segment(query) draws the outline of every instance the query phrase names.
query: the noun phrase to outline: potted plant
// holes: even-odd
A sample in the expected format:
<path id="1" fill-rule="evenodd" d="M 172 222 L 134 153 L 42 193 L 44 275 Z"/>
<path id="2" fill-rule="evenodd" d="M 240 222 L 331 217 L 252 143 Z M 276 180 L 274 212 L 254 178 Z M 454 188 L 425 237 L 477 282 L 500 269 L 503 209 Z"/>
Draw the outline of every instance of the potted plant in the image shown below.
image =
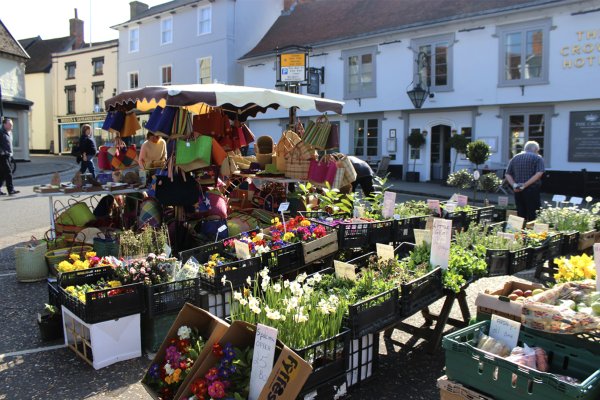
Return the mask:
<path id="1" fill-rule="evenodd" d="M 479 180 L 479 166 L 485 163 L 489 158 L 491 153 L 490 150 L 490 146 L 482 140 L 478 140 L 473 142 L 472 142 L 467 145 L 467 157 L 475 166 L 474 177 L 476 181 Z M 478 183 L 473 186 L 474 196 L 473 194 L 473 198 L 474 202 L 477 198 Z"/>
<path id="2" fill-rule="evenodd" d="M 407 142 L 411 148 L 416 150 L 421 148 L 425 143 L 425 137 L 421 133 L 421 132 L 417 130 L 413 130 L 407 138 Z M 416 167 L 416 156 L 413 160 L 413 172 L 406 172 L 406 180 L 409 182 L 416 182 L 420 181 L 420 173 L 415 171 Z"/>
<path id="3" fill-rule="evenodd" d="M 496 191 L 502 185 L 502 181 L 495 173 L 491 172 L 486 174 L 482 175 L 478 181 L 478 189 L 486 193 L 486 197 L 484 201 L 484 205 L 489 205 L 489 201 L 487 197 L 487 193 L 492 193 Z"/>
<path id="4" fill-rule="evenodd" d="M 43 341 L 50 341 L 59 339 L 63 337 L 63 333 L 62 316 L 58 308 L 52 305 L 46 304 L 43 313 L 38 313 L 38 324 L 40 331 L 41 337 Z"/>
<path id="5" fill-rule="evenodd" d="M 459 152 L 461 154 L 466 154 L 468 144 L 470 143 L 470 139 L 463 134 L 455 134 L 450 137 L 449 143 L 450 147 L 456 151 L 452 167 L 452 171 L 455 171 L 456 164 Z"/>

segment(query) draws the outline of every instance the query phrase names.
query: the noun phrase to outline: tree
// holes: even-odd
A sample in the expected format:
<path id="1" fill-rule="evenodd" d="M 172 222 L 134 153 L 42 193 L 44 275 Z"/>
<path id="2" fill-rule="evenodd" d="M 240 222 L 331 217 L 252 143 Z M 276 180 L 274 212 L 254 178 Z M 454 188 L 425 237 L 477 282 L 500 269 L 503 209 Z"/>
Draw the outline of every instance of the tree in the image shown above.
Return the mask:
<path id="1" fill-rule="evenodd" d="M 407 139 L 408 144 L 414 149 L 420 149 L 425 143 L 425 139 L 421 132 L 417 130 L 413 130 L 410 134 Z M 413 172 L 415 171 L 416 167 L 416 158 L 415 156 L 413 163 Z"/>
<path id="2" fill-rule="evenodd" d="M 472 142 L 467 145 L 467 157 L 475 166 L 478 171 L 479 166 L 485 163 L 489 158 L 491 153 L 490 150 L 490 146 L 482 140 L 477 140 Z"/>
<path id="3" fill-rule="evenodd" d="M 455 171 L 456 164 L 459 153 L 466 154 L 467 146 L 470 142 L 469 138 L 468 138 L 463 134 L 456 134 L 451 136 L 449 142 L 450 147 L 456 151 L 453 164 L 452 171 Z"/>

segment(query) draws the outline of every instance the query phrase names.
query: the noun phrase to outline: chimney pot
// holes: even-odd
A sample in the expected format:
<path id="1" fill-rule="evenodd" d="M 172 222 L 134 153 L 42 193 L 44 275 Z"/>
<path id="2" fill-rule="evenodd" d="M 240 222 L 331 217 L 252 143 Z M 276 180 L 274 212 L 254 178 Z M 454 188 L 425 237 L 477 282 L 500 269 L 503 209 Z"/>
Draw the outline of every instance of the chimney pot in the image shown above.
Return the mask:
<path id="1" fill-rule="evenodd" d="M 138 1 L 132 1 L 128 4 L 130 4 L 130 19 L 133 19 L 145 11 L 150 7 L 146 4 L 142 2 Z"/>
<path id="2" fill-rule="evenodd" d="M 77 17 L 78 13 L 76 7 L 74 11 L 75 17 L 69 20 L 70 29 L 69 30 L 69 36 L 76 38 L 72 46 L 72 50 L 78 49 L 82 47 L 84 43 L 84 22 Z"/>

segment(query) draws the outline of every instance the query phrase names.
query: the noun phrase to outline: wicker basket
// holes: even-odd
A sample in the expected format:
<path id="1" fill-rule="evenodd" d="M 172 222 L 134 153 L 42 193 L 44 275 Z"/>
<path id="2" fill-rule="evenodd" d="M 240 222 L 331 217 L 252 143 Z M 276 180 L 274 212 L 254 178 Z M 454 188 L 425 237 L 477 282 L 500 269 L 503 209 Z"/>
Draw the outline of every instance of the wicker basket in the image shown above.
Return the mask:
<path id="1" fill-rule="evenodd" d="M 47 251 L 47 244 L 43 241 L 38 241 L 33 238 L 31 242 L 24 246 L 18 246 L 14 248 L 17 280 L 21 282 L 34 282 L 46 279 L 48 275 L 48 271 L 44 256 Z"/>

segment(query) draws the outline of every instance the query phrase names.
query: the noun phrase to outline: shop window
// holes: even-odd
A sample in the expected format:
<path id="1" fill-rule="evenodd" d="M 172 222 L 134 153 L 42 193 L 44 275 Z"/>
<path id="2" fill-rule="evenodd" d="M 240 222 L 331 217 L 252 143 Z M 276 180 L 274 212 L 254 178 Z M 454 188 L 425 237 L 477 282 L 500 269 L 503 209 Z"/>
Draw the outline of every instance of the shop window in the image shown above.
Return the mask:
<path id="1" fill-rule="evenodd" d="M 207 84 L 212 82 L 212 61 L 211 57 L 204 58 L 198 59 L 198 83 L 203 84 Z"/>
<path id="2" fill-rule="evenodd" d="M 165 66 L 161 67 L 161 85 L 165 86 L 166 85 L 171 85 L 172 81 L 172 66 L 168 65 L 170 66 Z"/>
<path id="3" fill-rule="evenodd" d="M 198 35 L 202 35 L 211 33 L 212 10 L 210 5 L 208 6 L 198 8 Z"/>
<path id="4" fill-rule="evenodd" d="M 80 132 L 80 124 L 60 124 L 61 136 L 61 153 L 69 153 L 74 145 L 75 145 L 79 142 Z"/>
<path id="5" fill-rule="evenodd" d="M 104 82 L 96 82 L 92 84 L 93 100 L 94 108 L 94 112 L 102 112 L 103 110 L 103 100 Z"/>
<path id="6" fill-rule="evenodd" d="M 454 34 L 438 36 L 413 40 L 411 46 L 413 50 L 415 62 L 413 64 L 415 69 L 413 70 L 414 78 L 414 82 L 418 82 L 420 78 L 433 92 L 449 91 L 453 90 L 452 80 L 453 62 L 453 52 Z M 427 61 L 426 66 L 422 71 L 417 71 L 417 66 L 416 59 L 420 53 L 424 54 Z"/>
<path id="7" fill-rule="evenodd" d="M 376 118 L 370 118 L 366 119 L 358 119 L 354 121 L 353 128 L 353 147 L 351 150 L 351 154 L 359 157 L 368 159 L 372 157 L 376 158 L 380 155 L 379 151 L 380 129 L 380 120 Z"/>
<path id="8" fill-rule="evenodd" d="M 341 52 L 344 62 L 344 99 L 350 99 L 376 97 L 376 67 L 375 63 L 376 53 L 376 47 L 370 47 L 366 48 L 356 49 Z"/>
<path id="9" fill-rule="evenodd" d="M 92 59 L 93 71 L 93 75 L 103 75 L 103 73 L 104 57 L 97 57 L 99 58 L 94 58 Z"/>
<path id="10" fill-rule="evenodd" d="M 69 62 L 65 64 L 66 74 L 66 79 L 73 79 L 75 78 L 76 64 L 75 62 Z"/>
<path id="11" fill-rule="evenodd" d="M 64 88 L 66 89 L 65 90 L 67 102 L 67 114 L 74 114 L 76 113 L 75 108 L 75 99 L 76 87 L 74 86 L 68 86 Z"/>
<path id="12" fill-rule="evenodd" d="M 549 54 L 548 50 L 549 44 L 549 33 L 551 25 L 551 19 L 546 19 L 524 23 L 498 27 L 497 32 L 500 47 L 499 64 L 499 86 L 512 86 L 532 84 L 548 84 Z"/>
<path id="13" fill-rule="evenodd" d="M 139 72 L 135 71 L 136 72 L 129 72 L 129 89 L 134 89 L 139 87 Z"/>
<path id="14" fill-rule="evenodd" d="M 460 134 L 465 136 L 469 141 L 472 141 L 472 128 L 470 127 L 462 127 L 461 130 Z"/>
<path id="15" fill-rule="evenodd" d="M 129 33 L 129 53 L 139 52 L 139 29 L 140 28 L 136 27 L 134 28 L 130 28 Z"/>
<path id="16" fill-rule="evenodd" d="M 161 19 L 161 45 L 169 44 L 172 43 L 173 39 L 173 18 L 171 17 L 166 17 Z"/>
<path id="17" fill-rule="evenodd" d="M 506 129 L 508 140 L 508 151 L 505 152 L 506 160 L 510 160 L 513 156 L 523 151 L 524 146 L 527 141 L 536 141 L 540 146 L 540 154 L 544 157 L 547 167 L 549 164 L 549 143 L 550 119 L 553 112 L 547 108 L 537 108 L 529 110 L 504 110 L 504 122 Z"/>

